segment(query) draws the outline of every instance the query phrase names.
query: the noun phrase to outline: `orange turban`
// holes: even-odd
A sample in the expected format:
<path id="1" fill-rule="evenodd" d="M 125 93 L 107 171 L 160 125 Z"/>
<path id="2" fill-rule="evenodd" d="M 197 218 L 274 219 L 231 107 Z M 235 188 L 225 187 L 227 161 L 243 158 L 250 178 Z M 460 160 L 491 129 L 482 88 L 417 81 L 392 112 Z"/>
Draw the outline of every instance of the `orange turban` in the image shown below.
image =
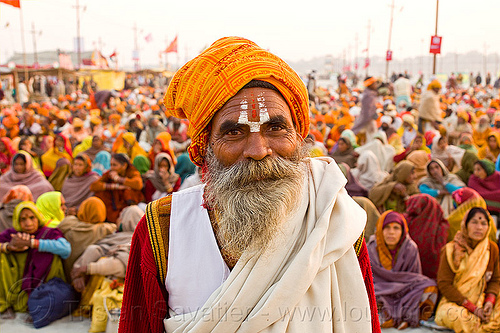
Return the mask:
<path id="1" fill-rule="evenodd" d="M 309 128 L 309 119 L 308 94 L 304 84 L 298 75 L 281 59 L 258 46 L 254 42 L 238 37 L 226 37 L 218 40 L 202 53 L 187 63 L 175 74 L 165 94 L 164 102 L 167 112 L 179 118 L 187 118 L 190 123 L 188 133 L 192 140 L 189 150 L 191 160 L 198 166 L 202 166 L 209 138 L 209 131 L 208 126 L 217 111 L 244 86 L 252 80 L 258 80 L 270 83 L 278 89 L 290 107 L 292 118 L 299 134 L 303 137 L 307 135 Z"/>
<path id="2" fill-rule="evenodd" d="M 437 88 L 435 89 L 441 89 L 442 87 L 441 83 L 436 79 L 434 79 L 434 80 L 430 82 L 427 89 L 429 90 Z"/>
<path id="3" fill-rule="evenodd" d="M 121 116 L 117 114 L 111 114 L 109 117 L 109 121 L 110 123 L 112 119 L 114 119 L 119 123 L 121 119 Z"/>
<path id="4" fill-rule="evenodd" d="M 16 125 L 19 123 L 19 119 L 17 117 L 13 116 L 3 117 L 2 123 L 7 129 L 11 129 Z"/>
<path id="5" fill-rule="evenodd" d="M 116 111 L 120 113 L 123 113 L 125 110 L 125 106 L 122 104 L 120 104 L 116 106 Z"/>

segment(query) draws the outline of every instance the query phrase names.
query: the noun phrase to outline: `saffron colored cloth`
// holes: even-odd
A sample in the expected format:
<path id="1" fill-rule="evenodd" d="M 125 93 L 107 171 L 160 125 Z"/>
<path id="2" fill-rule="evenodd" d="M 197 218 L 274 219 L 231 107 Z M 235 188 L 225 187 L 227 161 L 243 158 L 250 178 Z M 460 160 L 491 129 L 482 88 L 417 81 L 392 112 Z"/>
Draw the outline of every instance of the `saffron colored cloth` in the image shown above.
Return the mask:
<path id="1" fill-rule="evenodd" d="M 198 166 L 202 166 L 208 143 L 209 134 L 208 125 L 217 111 L 245 85 L 252 80 L 258 80 L 270 83 L 276 87 L 287 102 L 290 108 L 294 124 L 299 135 L 304 139 L 309 130 L 309 115 L 308 94 L 305 86 L 300 78 L 283 60 L 258 46 L 252 41 L 238 37 L 226 37 L 218 40 L 203 52 L 178 70 L 169 85 L 165 95 L 164 102 L 167 112 L 179 118 L 187 118 L 190 122 L 188 133 L 192 140 L 189 150 L 191 160 Z"/>
<path id="2" fill-rule="evenodd" d="M 44 217 L 47 222 L 46 226 L 53 228 L 57 227 L 59 223 L 63 220 L 65 216 L 64 212 L 61 207 L 61 192 L 53 191 L 42 194 L 37 200 L 36 205 L 37 208 Z"/>
<path id="3" fill-rule="evenodd" d="M 17 185 L 26 185 L 30 190 L 33 196 L 33 200 L 35 200 L 42 194 L 49 191 L 53 191 L 54 189 L 50 182 L 45 178 L 41 172 L 33 167 L 33 160 L 30 154 L 24 151 L 19 151 L 12 160 L 12 165 L 10 170 L 5 174 L 0 177 L 0 197 L 4 197 L 11 188 Z M 16 173 L 13 167 L 13 163 L 18 157 L 21 154 L 26 162 L 25 173 Z"/>
<path id="4" fill-rule="evenodd" d="M 424 264 L 422 267 L 422 274 L 436 280 L 439 263 L 439 257 L 441 248 L 447 243 L 449 225 L 438 202 L 432 197 L 426 194 L 417 194 L 410 197 L 406 202 L 406 211 L 404 215 L 408 225 L 410 237 L 414 240 L 418 247 L 420 258 Z"/>
<path id="5" fill-rule="evenodd" d="M 161 132 L 156 138 L 155 140 L 160 142 L 162 147 L 161 152 L 169 154 L 173 161 L 174 165 L 178 162 L 177 161 L 175 154 L 170 145 L 171 140 L 171 136 L 170 133 L 166 132 Z M 154 166 L 155 160 L 157 153 L 155 153 L 153 148 L 152 147 L 148 155 L 149 159 L 151 163 L 151 168 L 155 167 Z"/>
<path id="6" fill-rule="evenodd" d="M 408 228 L 403 217 L 403 230 L 397 253 L 392 255 L 385 243 L 383 236 L 383 225 L 385 218 L 394 212 L 388 211 L 380 216 L 377 226 L 376 234 L 371 236 L 368 245 L 368 251 L 371 263 L 373 274 L 373 278 L 377 302 L 382 304 L 382 311 L 395 321 L 395 328 L 405 320 L 410 326 L 415 327 L 419 326 L 420 314 L 420 309 L 419 304 L 426 288 L 436 286 L 436 282 L 422 274 L 421 263 L 417 246 L 408 233 Z"/>
<path id="7" fill-rule="evenodd" d="M 477 191 L 484 199 L 486 203 L 488 210 L 494 212 L 500 212 L 500 172 L 495 171 L 492 175 L 488 176 L 484 179 L 481 179 L 473 174 L 469 177 L 468 186 L 473 189 Z"/>
<path id="8" fill-rule="evenodd" d="M 122 190 L 112 190 L 106 189 L 106 184 L 113 184 L 114 182 L 109 175 L 110 171 L 106 172 L 103 176 L 91 185 L 90 189 L 95 193 L 95 196 L 101 199 L 105 203 L 107 212 L 107 221 L 115 223 L 116 222 L 121 211 L 126 207 L 132 205 L 136 205 L 144 200 L 144 196 L 142 192 L 143 185 L 143 181 L 141 176 L 134 166 L 130 165 L 126 169 L 124 185 L 129 188 Z"/>

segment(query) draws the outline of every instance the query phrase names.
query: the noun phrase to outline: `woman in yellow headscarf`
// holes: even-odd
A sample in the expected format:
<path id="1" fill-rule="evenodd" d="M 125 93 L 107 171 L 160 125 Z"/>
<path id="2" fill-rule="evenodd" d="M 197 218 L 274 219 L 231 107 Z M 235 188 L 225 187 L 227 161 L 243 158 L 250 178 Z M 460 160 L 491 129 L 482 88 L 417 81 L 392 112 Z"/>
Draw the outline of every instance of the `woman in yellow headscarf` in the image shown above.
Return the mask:
<path id="1" fill-rule="evenodd" d="M 492 131 L 488 137 L 485 145 L 479 149 L 478 154 L 478 158 L 481 159 L 487 159 L 495 163 L 500 153 L 500 133 L 493 131 Z"/>
<path id="2" fill-rule="evenodd" d="M 48 227 L 53 228 L 57 227 L 64 218 L 66 209 L 65 200 L 61 193 L 62 192 L 53 191 L 42 194 L 36 201 L 36 206 L 42 215 L 43 215 Z"/>
<path id="3" fill-rule="evenodd" d="M 148 155 L 144 149 L 139 145 L 134 134 L 130 132 L 127 132 L 122 135 L 123 144 L 118 149 L 115 153 L 123 153 L 127 155 L 130 159 L 132 161 L 134 160 L 136 156 L 141 155 L 148 157 Z"/>
<path id="4" fill-rule="evenodd" d="M 15 312 L 27 312 L 28 293 L 43 283 L 55 277 L 65 279 L 61 258 L 66 259 L 71 254 L 71 247 L 59 229 L 46 228 L 44 217 L 32 201 L 23 201 L 16 206 L 13 213 L 13 227 L 6 230 L 0 234 L 0 312 L 3 318 L 15 318 Z"/>
<path id="5" fill-rule="evenodd" d="M 500 302 L 495 302 L 500 285 L 499 250 L 497 244 L 487 237 L 492 226 L 491 219 L 487 211 L 479 207 L 474 207 L 466 214 L 461 224 L 461 229 L 449 243 L 442 250 L 437 279 L 439 290 L 443 296 L 436 311 L 436 323 L 458 332 L 500 332 Z"/>

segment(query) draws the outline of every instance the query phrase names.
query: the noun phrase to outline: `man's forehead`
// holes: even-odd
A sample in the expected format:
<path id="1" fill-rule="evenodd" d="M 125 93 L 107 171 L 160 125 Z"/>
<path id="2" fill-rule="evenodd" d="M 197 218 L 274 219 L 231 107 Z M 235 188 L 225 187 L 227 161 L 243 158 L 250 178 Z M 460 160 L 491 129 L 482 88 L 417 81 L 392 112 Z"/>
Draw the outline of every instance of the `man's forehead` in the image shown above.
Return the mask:
<path id="1" fill-rule="evenodd" d="M 266 113 L 280 114 L 291 120 L 291 114 L 287 103 L 279 93 L 273 90 L 265 88 L 255 87 L 257 88 L 250 88 L 242 89 L 225 104 L 218 113 L 222 113 L 222 115 L 230 115 L 237 118 L 246 113 L 249 121 L 260 121 L 261 116 Z"/>

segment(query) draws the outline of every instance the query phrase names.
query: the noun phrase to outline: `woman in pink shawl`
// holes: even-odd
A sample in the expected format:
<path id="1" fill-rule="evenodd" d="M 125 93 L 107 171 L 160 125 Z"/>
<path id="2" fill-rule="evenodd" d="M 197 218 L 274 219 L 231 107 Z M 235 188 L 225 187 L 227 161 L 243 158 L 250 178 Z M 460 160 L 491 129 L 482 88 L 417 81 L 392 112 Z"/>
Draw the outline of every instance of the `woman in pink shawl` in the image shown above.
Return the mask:
<path id="1" fill-rule="evenodd" d="M 486 159 L 478 160 L 474 165 L 474 173 L 469 177 L 468 186 L 475 190 L 483 197 L 486 202 L 487 208 L 492 214 L 499 215 L 500 213 L 500 172 L 496 171 L 494 163 Z"/>
<path id="2" fill-rule="evenodd" d="M 54 191 L 53 187 L 43 175 L 41 172 L 33 167 L 33 161 L 31 155 L 24 151 L 20 151 L 13 157 L 10 170 L 5 174 L 0 177 L 0 197 L 3 197 L 13 187 L 17 185 L 27 185 L 32 193 L 34 201 L 42 194 L 50 191 Z"/>

